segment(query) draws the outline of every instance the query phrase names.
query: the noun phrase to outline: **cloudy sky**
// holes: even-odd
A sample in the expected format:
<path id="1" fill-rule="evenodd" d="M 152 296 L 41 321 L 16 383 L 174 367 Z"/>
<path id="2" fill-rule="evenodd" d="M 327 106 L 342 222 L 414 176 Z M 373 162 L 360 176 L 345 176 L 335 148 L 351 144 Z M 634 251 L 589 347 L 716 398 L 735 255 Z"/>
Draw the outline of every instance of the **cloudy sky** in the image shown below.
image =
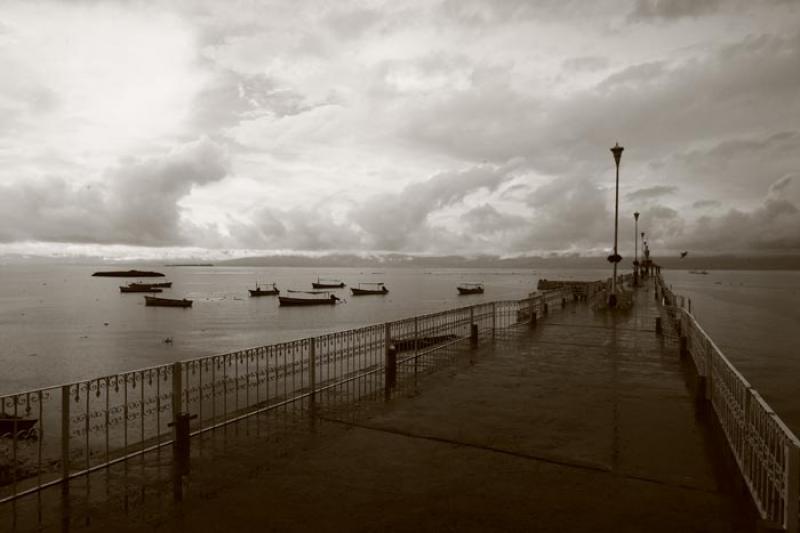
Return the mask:
<path id="1" fill-rule="evenodd" d="M 113 257 L 193 254 L 208 257 L 273 252 L 359 252 L 537 254 L 559 252 L 606 254 L 613 240 L 614 163 L 609 149 L 617 141 L 624 146 L 620 184 L 621 249 L 632 249 L 634 210 L 654 249 L 712 253 L 800 253 L 800 3 L 796 0 L 570 0 L 212 1 L 101 1 L 50 2 L 5 0 L 0 15 L 0 253 L 98 254 Z"/>

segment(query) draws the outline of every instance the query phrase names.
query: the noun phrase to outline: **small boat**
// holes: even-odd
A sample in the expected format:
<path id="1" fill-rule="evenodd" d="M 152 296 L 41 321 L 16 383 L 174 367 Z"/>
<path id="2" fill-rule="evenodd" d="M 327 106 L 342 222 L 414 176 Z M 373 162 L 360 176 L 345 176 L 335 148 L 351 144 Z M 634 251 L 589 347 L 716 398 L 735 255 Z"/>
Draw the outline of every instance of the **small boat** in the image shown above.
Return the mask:
<path id="1" fill-rule="evenodd" d="M 259 296 L 278 295 L 280 292 L 275 283 L 267 284 L 263 287 L 257 283 L 255 289 L 249 289 L 250 296 L 253 297 Z"/>
<path id="2" fill-rule="evenodd" d="M 185 299 L 172 299 L 155 297 L 149 296 L 144 296 L 146 305 L 147 306 L 177 307 L 187 308 L 192 306 L 193 302 L 192 300 Z"/>
<path id="3" fill-rule="evenodd" d="M 160 283 L 156 283 L 142 284 L 141 285 L 149 285 L 150 287 L 163 288 L 171 288 L 172 286 L 172 282 L 158 282 Z M 135 285 L 139 285 L 141 284 L 135 283 L 137 284 L 132 284 Z"/>
<path id="4" fill-rule="evenodd" d="M 381 282 L 374 283 L 359 283 L 358 287 L 351 287 L 351 289 L 353 296 L 360 295 L 378 295 L 387 294 L 389 291 L 387 287 Z"/>
<path id="5" fill-rule="evenodd" d="M 463 283 L 457 287 L 457 289 L 460 295 L 480 294 L 484 294 L 484 288 L 482 283 Z"/>
<path id="6" fill-rule="evenodd" d="M 150 271 L 127 270 L 129 271 L 102 271 L 93 273 L 92 276 L 99 277 L 162 277 L 166 276 L 162 273 Z"/>
<path id="7" fill-rule="evenodd" d="M 139 284 L 133 283 L 126 286 L 120 286 L 119 288 L 121 293 L 158 293 L 163 292 L 161 288 L 156 288 L 149 284 Z"/>
<path id="8" fill-rule="evenodd" d="M 318 277 L 317 281 L 312 283 L 312 287 L 316 289 L 333 288 L 344 288 L 345 284 L 341 280 L 323 279 Z"/>
<path id="9" fill-rule="evenodd" d="M 332 305 L 341 299 L 327 291 L 295 291 L 289 290 L 288 292 L 296 296 L 279 296 L 279 304 L 282 306 L 298 306 L 321 305 Z M 309 295 L 307 296 L 300 296 L 302 295 Z"/>
<path id="10" fill-rule="evenodd" d="M 708 272 L 704 270 L 699 271 L 695 270 L 692 270 L 688 272 L 691 274 L 704 275 L 708 275 Z"/>
<path id="11" fill-rule="evenodd" d="M 23 433 L 29 433 L 38 421 L 36 418 L 26 418 L 0 412 L 0 436 L 5 435 L 13 435 Z"/>

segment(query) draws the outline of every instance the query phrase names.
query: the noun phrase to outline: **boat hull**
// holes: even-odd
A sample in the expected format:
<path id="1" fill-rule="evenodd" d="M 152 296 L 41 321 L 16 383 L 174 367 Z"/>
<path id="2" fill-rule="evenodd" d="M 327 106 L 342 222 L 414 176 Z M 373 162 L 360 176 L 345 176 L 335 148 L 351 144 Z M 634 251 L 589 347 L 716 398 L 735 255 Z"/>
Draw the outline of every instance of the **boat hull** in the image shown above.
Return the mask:
<path id="1" fill-rule="evenodd" d="M 267 296 L 276 295 L 280 294 L 278 289 L 261 290 L 262 289 L 249 289 L 250 297 Z"/>
<path id="2" fill-rule="evenodd" d="M 334 284 L 330 283 L 328 283 L 312 282 L 312 287 L 316 289 L 335 288 L 344 288 L 345 284 L 342 282 Z"/>
<path id="3" fill-rule="evenodd" d="M 182 299 L 181 300 L 175 299 L 170 299 L 145 296 L 145 300 L 146 306 L 174 307 L 187 308 L 192 306 L 193 302 L 192 300 Z"/>
<path id="4" fill-rule="evenodd" d="M 353 296 L 370 295 L 381 295 L 388 294 L 388 289 L 383 290 L 365 289 L 351 288 Z"/>
<path id="5" fill-rule="evenodd" d="M 284 296 L 279 296 L 279 304 L 282 306 L 301 306 L 324 305 L 333 305 L 339 300 L 332 298 L 296 298 Z"/>
<path id="6" fill-rule="evenodd" d="M 468 288 L 458 287 L 457 289 L 460 295 L 481 294 L 485 293 L 483 288 Z"/>

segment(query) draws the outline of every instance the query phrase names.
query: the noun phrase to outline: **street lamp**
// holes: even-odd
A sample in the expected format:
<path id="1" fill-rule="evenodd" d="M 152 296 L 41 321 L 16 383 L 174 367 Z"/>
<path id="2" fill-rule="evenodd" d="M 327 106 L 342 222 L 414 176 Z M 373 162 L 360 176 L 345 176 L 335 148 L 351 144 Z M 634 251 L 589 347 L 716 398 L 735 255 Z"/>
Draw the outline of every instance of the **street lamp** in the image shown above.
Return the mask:
<path id="1" fill-rule="evenodd" d="M 613 254 L 607 258 L 613 265 L 612 291 L 608 301 L 608 306 L 613 309 L 617 304 L 617 292 L 616 288 L 617 278 L 617 265 L 621 259 L 618 253 L 618 218 L 619 166 L 622 153 L 624 148 L 615 143 L 615 146 L 610 149 L 613 154 L 616 166 L 615 212 L 614 245 Z"/>
<path id="2" fill-rule="evenodd" d="M 642 276 L 646 278 L 648 274 L 647 270 L 649 267 L 648 262 L 647 264 L 646 259 L 644 256 L 644 252 L 646 244 L 645 237 L 646 233 L 645 232 L 641 232 L 641 238 L 643 245 L 643 260 L 642 265 L 643 267 L 642 272 Z"/>
<path id="3" fill-rule="evenodd" d="M 639 275 L 638 270 L 639 270 L 638 253 L 638 220 L 640 215 L 639 211 L 634 213 L 635 223 L 634 241 L 635 243 L 635 258 L 633 263 L 634 267 L 634 287 L 638 286 Z"/>

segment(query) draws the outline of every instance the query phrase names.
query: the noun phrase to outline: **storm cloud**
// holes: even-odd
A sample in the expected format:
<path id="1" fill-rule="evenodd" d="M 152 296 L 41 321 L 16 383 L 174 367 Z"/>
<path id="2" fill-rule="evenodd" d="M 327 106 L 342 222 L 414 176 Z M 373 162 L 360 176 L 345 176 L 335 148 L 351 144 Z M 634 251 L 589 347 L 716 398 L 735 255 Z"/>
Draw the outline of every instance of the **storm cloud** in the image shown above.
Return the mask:
<path id="1" fill-rule="evenodd" d="M 794 232 L 800 198 L 797 174 L 800 164 L 800 7 L 795 2 L 684 0 L 497 2 L 486 0 L 449 0 L 327 4 L 314 1 L 222 4 L 209 0 L 152 7 L 130 2 L 11 4 L 5 8 L 0 47 L 0 113 L 0 243 L 51 243 L 53 251 L 67 243 L 258 250 L 517 254 L 558 252 L 606 254 L 612 243 L 615 176 L 609 147 L 618 142 L 625 147 L 620 168 L 620 230 L 630 235 L 636 211 L 653 247 L 758 253 L 777 250 L 800 252 Z"/>

